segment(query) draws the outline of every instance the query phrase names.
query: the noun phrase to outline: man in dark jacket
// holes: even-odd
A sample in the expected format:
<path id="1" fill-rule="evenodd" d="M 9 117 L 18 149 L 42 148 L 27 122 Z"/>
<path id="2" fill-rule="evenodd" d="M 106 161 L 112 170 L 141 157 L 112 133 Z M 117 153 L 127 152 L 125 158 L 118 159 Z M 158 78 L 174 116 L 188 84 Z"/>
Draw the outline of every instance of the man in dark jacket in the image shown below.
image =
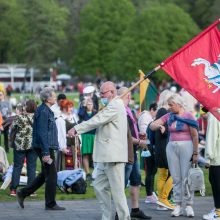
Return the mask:
<path id="1" fill-rule="evenodd" d="M 50 108 L 56 101 L 56 95 L 53 89 L 49 87 L 45 87 L 40 94 L 40 96 L 42 103 L 37 109 L 34 116 L 33 131 L 33 139 L 32 146 L 38 155 L 40 159 L 42 168 L 40 173 L 31 184 L 23 188 L 17 192 L 17 199 L 19 204 L 21 208 L 24 208 L 24 199 L 28 196 L 33 193 L 45 183 L 45 210 L 65 210 L 65 208 L 61 207 L 56 204 L 55 198 L 56 194 L 57 174 L 55 166 L 55 161 L 54 150 L 58 150 L 58 144 L 57 129 L 53 113 Z"/>

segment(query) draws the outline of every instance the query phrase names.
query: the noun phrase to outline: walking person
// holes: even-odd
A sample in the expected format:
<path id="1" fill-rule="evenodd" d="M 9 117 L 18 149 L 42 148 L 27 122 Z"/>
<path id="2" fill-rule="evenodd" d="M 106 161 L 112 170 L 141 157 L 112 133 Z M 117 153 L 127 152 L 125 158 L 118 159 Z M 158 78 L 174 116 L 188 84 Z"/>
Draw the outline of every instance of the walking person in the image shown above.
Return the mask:
<path id="1" fill-rule="evenodd" d="M 193 203 L 194 192 L 192 190 L 190 193 L 190 197 L 186 199 L 184 197 L 185 194 L 184 181 L 187 178 L 188 172 L 191 166 L 191 163 L 197 163 L 198 159 L 198 124 L 191 112 L 186 112 L 183 98 L 179 94 L 174 94 L 168 98 L 168 102 L 170 113 L 166 114 L 150 124 L 150 128 L 153 130 L 161 130 L 161 133 L 164 133 L 165 129 L 165 124 L 168 123 L 168 128 L 170 133 L 169 140 L 166 150 L 168 164 L 173 180 L 173 188 L 174 198 L 176 205 L 174 209 L 171 214 L 171 216 L 178 216 L 183 215 L 183 203 L 186 202 L 186 209 L 185 209 L 187 217 L 194 217 L 194 212 L 192 207 Z"/>
<path id="2" fill-rule="evenodd" d="M 28 196 L 33 193 L 38 189 L 45 183 L 45 210 L 65 210 L 65 208 L 58 206 L 55 200 L 56 193 L 57 175 L 55 165 L 55 161 L 54 150 L 58 149 L 57 129 L 54 117 L 54 114 L 50 108 L 56 101 L 56 95 L 52 87 L 46 87 L 41 91 L 40 96 L 42 103 L 36 110 L 34 115 L 33 130 L 33 136 L 32 147 L 36 152 L 41 162 L 41 171 L 39 175 L 35 178 L 31 184 L 17 191 L 17 200 L 21 208 L 24 208 L 24 199 Z"/>
<path id="3" fill-rule="evenodd" d="M 203 219 L 206 220 L 213 220 L 220 219 L 220 175 L 219 177 L 220 169 L 220 141 L 219 137 L 220 131 L 220 122 L 210 113 L 208 113 L 208 122 L 206 136 L 206 140 L 205 157 L 210 167 L 209 168 L 209 181 L 211 185 L 213 195 L 214 203 L 214 208 L 210 213 L 203 215 Z"/>
<path id="4" fill-rule="evenodd" d="M 37 155 L 36 153 L 31 147 L 32 142 L 33 120 L 34 113 L 37 107 L 37 106 L 34 100 L 28 100 L 25 105 L 24 107 L 23 105 L 24 110 L 22 113 L 16 116 L 12 124 L 12 131 L 14 128 L 16 132 L 15 137 L 15 139 L 13 145 L 13 150 L 14 154 L 13 161 L 14 163 L 12 175 L 11 190 L 10 196 L 16 196 L 16 190 L 19 185 L 20 177 L 25 158 L 26 158 L 27 171 L 27 175 L 28 179 L 27 185 L 31 184 L 35 178 L 36 170 L 36 165 Z"/>
<path id="5" fill-rule="evenodd" d="M 68 132 L 71 137 L 77 134 L 81 134 L 91 130 L 96 129 L 96 134 L 93 155 L 93 161 L 97 163 L 93 175 L 94 179 L 94 188 L 97 198 L 101 205 L 102 213 L 102 220 L 112 220 L 112 210 L 111 201 L 112 197 L 120 220 L 130 220 L 130 216 L 126 198 L 124 188 L 124 184 L 125 174 L 124 176 L 125 163 L 128 162 L 127 130 L 127 120 L 126 113 L 123 101 L 119 98 L 116 97 L 116 88 L 113 82 L 109 81 L 103 83 L 100 89 L 101 101 L 105 107 L 90 119 L 76 126 Z"/>
<path id="6" fill-rule="evenodd" d="M 145 148 L 146 146 L 146 141 L 144 140 L 139 139 L 139 137 L 137 123 L 135 120 L 131 110 L 129 106 L 129 103 L 131 99 L 131 93 L 129 92 L 122 98 L 124 103 L 127 115 L 128 125 L 130 129 L 132 137 L 133 149 L 133 156 L 134 154 L 133 164 L 129 163 L 126 163 L 125 170 L 125 186 L 127 186 L 129 179 L 130 181 L 130 185 L 131 205 L 132 207 L 130 215 L 131 215 L 131 218 L 146 219 L 151 219 L 151 216 L 147 216 L 139 207 L 139 196 L 140 192 L 141 178 L 140 167 L 138 162 L 137 151 L 140 147 Z M 118 95 L 122 95 L 124 93 L 128 91 L 128 87 L 121 87 L 118 91 Z"/>

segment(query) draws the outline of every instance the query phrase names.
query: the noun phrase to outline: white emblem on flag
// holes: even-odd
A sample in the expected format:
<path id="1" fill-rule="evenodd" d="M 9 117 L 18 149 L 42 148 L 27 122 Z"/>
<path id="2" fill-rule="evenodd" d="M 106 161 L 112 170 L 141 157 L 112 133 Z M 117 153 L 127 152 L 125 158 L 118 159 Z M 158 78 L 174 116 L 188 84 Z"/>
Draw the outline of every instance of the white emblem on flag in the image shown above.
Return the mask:
<path id="1" fill-rule="evenodd" d="M 191 65 L 191 66 L 195 67 L 195 66 L 203 64 L 205 66 L 204 73 L 204 75 L 208 78 L 204 78 L 207 82 L 216 86 L 218 88 L 216 88 L 211 92 L 213 93 L 217 92 L 220 88 L 220 54 L 218 57 L 218 62 L 213 64 L 209 64 L 211 63 L 205 59 L 201 58 L 196 58 Z"/>

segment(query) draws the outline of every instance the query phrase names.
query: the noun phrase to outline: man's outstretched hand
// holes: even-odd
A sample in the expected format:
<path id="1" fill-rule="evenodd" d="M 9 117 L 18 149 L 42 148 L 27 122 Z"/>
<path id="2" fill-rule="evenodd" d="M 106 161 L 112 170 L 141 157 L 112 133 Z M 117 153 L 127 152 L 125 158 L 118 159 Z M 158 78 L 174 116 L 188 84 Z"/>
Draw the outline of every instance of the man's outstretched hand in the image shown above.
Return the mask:
<path id="1" fill-rule="evenodd" d="M 77 136 L 77 132 L 76 132 L 75 128 L 73 128 L 69 130 L 67 136 L 69 137 L 73 137 Z"/>

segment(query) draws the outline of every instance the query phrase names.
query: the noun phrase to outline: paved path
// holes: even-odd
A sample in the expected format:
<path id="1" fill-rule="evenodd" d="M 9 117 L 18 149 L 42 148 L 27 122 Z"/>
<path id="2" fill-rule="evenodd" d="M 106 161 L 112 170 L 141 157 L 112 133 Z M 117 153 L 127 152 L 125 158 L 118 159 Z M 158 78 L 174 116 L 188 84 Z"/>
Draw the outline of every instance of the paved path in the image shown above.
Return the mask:
<path id="1" fill-rule="evenodd" d="M 25 208 L 21 210 L 18 206 L 16 202 L 0 202 L 0 220 L 101 220 L 101 213 L 99 205 L 97 200 L 88 199 L 90 200 L 87 200 L 59 201 L 58 204 L 66 207 L 66 211 L 44 211 L 44 202 L 25 202 Z M 194 220 L 201 220 L 204 213 L 206 213 L 213 208 L 213 199 L 210 197 L 196 197 L 194 207 L 195 215 Z M 174 220 L 174 218 L 170 217 L 170 211 L 155 211 L 156 205 L 145 204 L 143 198 L 140 202 L 140 206 L 143 211 L 147 214 L 151 215 L 153 220 L 167 220 L 171 219 Z M 186 217 L 179 217 L 175 219 L 181 220 L 186 219 Z M 130 207 L 130 201 L 128 201 L 129 205 Z"/>

